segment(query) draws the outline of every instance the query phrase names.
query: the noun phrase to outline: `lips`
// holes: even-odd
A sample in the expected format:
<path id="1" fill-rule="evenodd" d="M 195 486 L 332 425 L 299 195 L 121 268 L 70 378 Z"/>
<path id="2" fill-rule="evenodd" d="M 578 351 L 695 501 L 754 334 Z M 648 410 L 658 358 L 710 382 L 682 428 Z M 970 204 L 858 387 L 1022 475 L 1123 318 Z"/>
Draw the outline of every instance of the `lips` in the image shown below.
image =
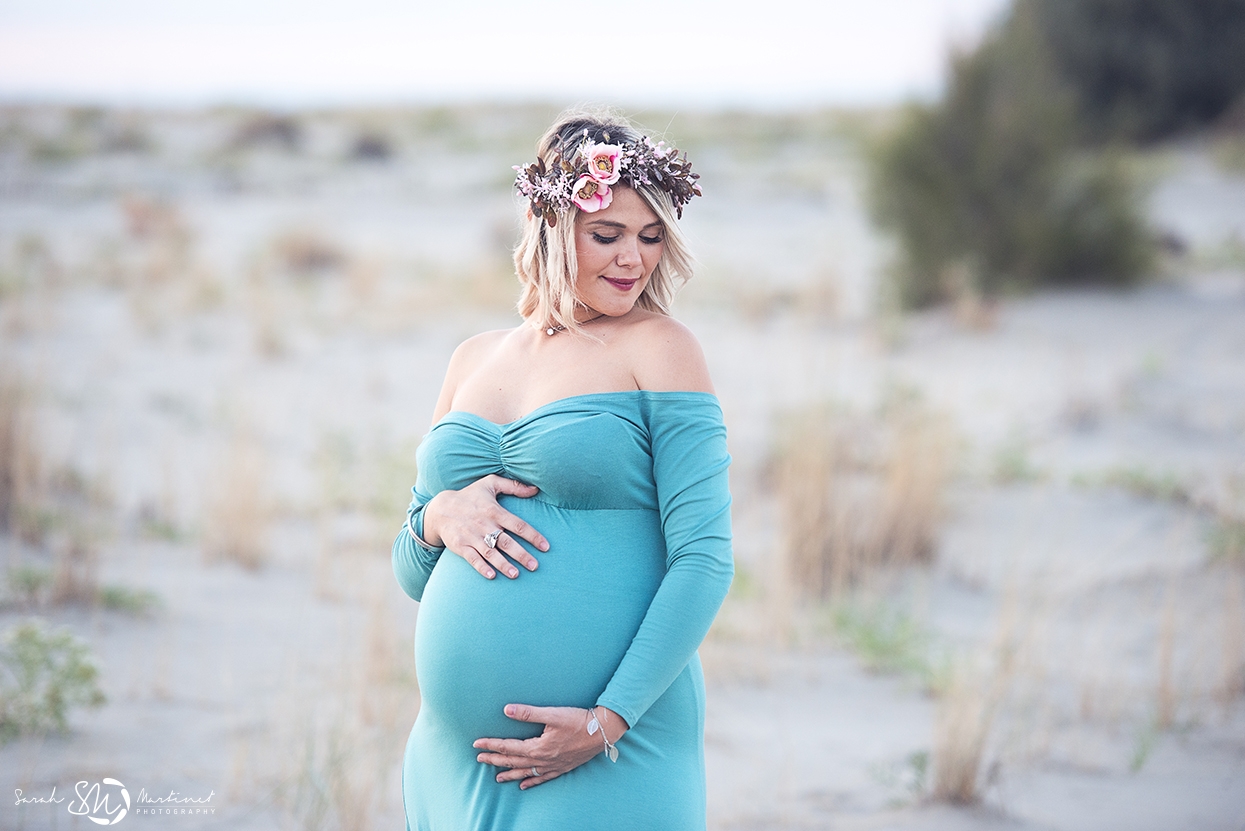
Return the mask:
<path id="1" fill-rule="evenodd" d="M 625 292 L 630 291 L 638 281 L 638 279 L 633 279 L 627 280 L 603 277 L 602 277 L 605 281 L 619 290 Z"/>

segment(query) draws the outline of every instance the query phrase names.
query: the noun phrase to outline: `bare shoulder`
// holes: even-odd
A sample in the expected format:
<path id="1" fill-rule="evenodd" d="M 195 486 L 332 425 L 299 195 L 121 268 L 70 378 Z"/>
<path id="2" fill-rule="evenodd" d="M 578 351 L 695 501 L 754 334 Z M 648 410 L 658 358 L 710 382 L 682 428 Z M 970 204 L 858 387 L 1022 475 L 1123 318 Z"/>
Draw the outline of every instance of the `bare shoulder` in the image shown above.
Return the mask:
<path id="1" fill-rule="evenodd" d="M 451 357 L 447 371 L 447 382 L 456 381 L 469 375 L 490 355 L 494 352 L 497 348 L 515 329 L 502 329 L 483 332 L 466 339 L 457 346 Z"/>
<path id="2" fill-rule="evenodd" d="M 628 334 L 630 352 L 633 357 L 633 375 L 640 389 L 659 391 L 681 391 L 714 392 L 703 350 L 698 340 L 688 327 L 670 316 L 647 312 L 633 323 Z"/>
<path id="3" fill-rule="evenodd" d="M 514 329 L 487 331 L 473 336 L 460 343 L 451 356 L 444 381 L 439 395 L 433 418 L 434 423 L 444 416 L 449 410 L 460 382 L 472 374 L 499 346 Z"/>

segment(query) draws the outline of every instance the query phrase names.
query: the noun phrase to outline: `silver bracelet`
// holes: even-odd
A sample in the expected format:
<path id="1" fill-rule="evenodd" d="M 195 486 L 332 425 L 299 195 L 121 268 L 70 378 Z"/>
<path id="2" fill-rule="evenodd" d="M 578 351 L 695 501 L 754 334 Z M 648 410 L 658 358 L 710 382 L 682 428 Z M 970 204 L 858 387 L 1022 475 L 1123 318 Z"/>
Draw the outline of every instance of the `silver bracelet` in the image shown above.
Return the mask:
<path id="1" fill-rule="evenodd" d="M 428 543 L 416 533 L 413 527 L 413 519 L 415 511 L 408 513 L 408 518 L 406 523 L 406 527 L 413 540 L 420 546 L 425 549 L 432 551 L 443 551 L 446 546 L 434 546 Z"/>
<path id="2" fill-rule="evenodd" d="M 618 756 L 618 750 L 615 744 L 610 742 L 607 736 L 603 725 L 598 719 L 595 706 L 589 709 L 591 718 L 587 726 L 587 732 L 592 736 L 599 728 L 605 747 L 605 751 L 607 756 L 611 762 L 616 763 Z"/>

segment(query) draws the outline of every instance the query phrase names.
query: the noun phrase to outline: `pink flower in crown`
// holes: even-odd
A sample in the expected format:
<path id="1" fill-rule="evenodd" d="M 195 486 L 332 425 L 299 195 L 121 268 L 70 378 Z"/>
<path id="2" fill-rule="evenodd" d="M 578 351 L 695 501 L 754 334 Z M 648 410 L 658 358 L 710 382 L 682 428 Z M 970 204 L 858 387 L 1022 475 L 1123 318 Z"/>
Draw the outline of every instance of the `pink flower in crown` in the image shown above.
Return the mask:
<path id="1" fill-rule="evenodd" d="M 605 185 L 611 185 L 618 181 L 620 174 L 620 168 L 621 146 L 612 144 L 601 144 L 589 143 L 584 151 L 587 162 L 587 174 L 595 180 Z"/>
<path id="2" fill-rule="evenodd" d="M 592 213 L 609 206 L 612 200 L 612 193 L 610 187 L 587 174 L 580 177 L 572 189 L 572 202 L 585 212 Z"/>

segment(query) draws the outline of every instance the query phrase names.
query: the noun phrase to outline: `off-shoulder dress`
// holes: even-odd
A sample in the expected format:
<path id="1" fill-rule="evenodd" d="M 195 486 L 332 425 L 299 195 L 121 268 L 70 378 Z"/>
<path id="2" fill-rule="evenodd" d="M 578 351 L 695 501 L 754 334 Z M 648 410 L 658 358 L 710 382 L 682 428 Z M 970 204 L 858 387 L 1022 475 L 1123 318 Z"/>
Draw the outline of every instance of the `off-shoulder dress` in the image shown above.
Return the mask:
<path id="1" fill-rule="evenodd" d="M 724 598 L 733 576 L 726 434 L 718 399 L 710 393 L 635 390 L 577 395 L 549 403 L 515 421 L 502 425 L 463 411 L 449 411 L 425 436 L 416 455 L 419 469 L 408 519 L 420 534 L 423 504 L 442 489 L 458 489 L 492 472 L 537 485 L 535 498 L 502 497 L 503 506 L 541 531 L 551 544 L 535 572 L 521 572 L 519 578 L 486 580 L 461 558 L 420 547 L 404 528 L 393 544 L 393 568 L 403 590 L 420 604 L 415 631 L 415 660 L 422 705 L 406 746 L 402 780 L 408 831 L 544 831 L 697 829 L 705 827 L 704 683 L 697 651 Z M 473 742 L 480 737 L 527 738 L 539 734 L 541 726 L 516 722 L 502 714 L 507 702 L 546 706 L 610 707 L 632 726 L 620 742 L 617 764 L 600 755 L 563 776 L 527 790 L 493 779 L 499 769 L 477 762 Z"/>

